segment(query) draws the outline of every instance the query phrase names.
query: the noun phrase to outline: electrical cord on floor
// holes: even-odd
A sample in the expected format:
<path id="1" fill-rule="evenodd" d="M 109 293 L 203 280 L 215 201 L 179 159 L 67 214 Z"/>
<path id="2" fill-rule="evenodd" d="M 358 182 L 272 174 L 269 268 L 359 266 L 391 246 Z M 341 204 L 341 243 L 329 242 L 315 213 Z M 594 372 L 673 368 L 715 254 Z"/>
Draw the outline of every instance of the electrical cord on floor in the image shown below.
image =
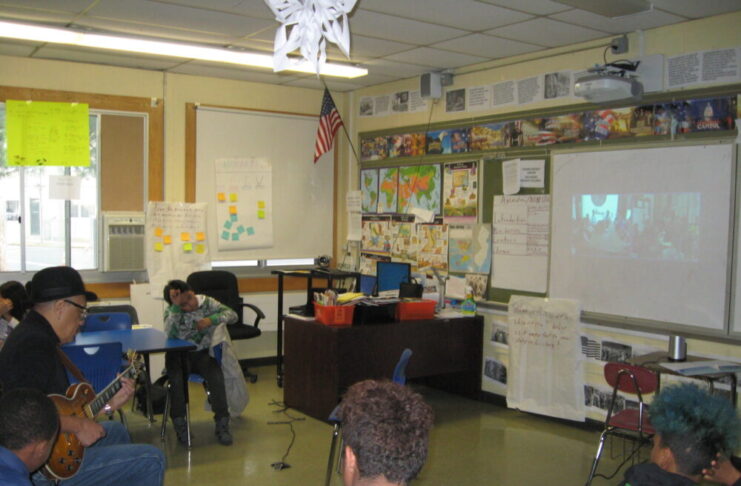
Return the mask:
<path id="1" fill-rule="evenodd" d="M 291 440 L 285 452 L 280 461 L 272 463 L 271 467 L 277 471 L 280 471 L 284 469 L 291 468 L 289 464 L 285 462 L 295 441 L 296 435 L 295 431 L 293 427 L 293 423 L 299 421 L 303 421 L 306 419 L 302 417 L 294 417 L 288 414 L 287 408 L 283 402 L 273 400 L 268 404 L 271 406 L 276 406 L 281 408 L 272 412 L 275 413 L 281 413 L 286 416 L 289 420 L 277 421 L 268 421 L 267 425 L 288 425 L 291 432 Z"/>

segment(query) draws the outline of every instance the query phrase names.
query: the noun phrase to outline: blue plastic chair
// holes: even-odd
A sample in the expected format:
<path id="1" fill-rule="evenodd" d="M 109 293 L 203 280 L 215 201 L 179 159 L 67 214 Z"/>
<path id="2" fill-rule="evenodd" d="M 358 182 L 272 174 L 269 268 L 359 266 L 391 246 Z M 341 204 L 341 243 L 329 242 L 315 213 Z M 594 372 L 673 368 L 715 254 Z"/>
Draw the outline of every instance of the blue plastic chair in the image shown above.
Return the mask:
<path id="1" fill-rule="evenodd" d="M 69 358 L 80 370 L 97 395 L 115 379 L 120 371 L 123 352 L 121 342 L 112 342 L 93 346 L 87 345 L 67 345 L 62 348 Z M 70 383 L 80 382 L 67 369 L 67 373 Z M 127 425 L 123 411 L 119 409 L 119 414 L 122 424 Z"/>
<path id="2" fill-rule="evenodd" d="M 88 314 L 81 330 L 83 332 L 118 330 L 124 330 L 131 329 L 133 322 L 130 314 L 123 312 L 95 312 L 97 313 Z"/>
<path id="3" fill-rule="evenodd" d="M 330 414 L 328 421 L 333 423 L 333 428 L 325 482 L 325 486 L 329 486 L 331 482 L 332 473 L 334 462 L 334 456 L 341 427 L 341 421 L 339 417 L 339 405 L 337 405 Z M 394 369 L 392 377 L 392 382 L 403 385 L 406 385 L 406 368 L 413 353 L 411 349 L 405 347 Z M 338 471 L 339 469 L 339 458 L 338 460 Z"/>

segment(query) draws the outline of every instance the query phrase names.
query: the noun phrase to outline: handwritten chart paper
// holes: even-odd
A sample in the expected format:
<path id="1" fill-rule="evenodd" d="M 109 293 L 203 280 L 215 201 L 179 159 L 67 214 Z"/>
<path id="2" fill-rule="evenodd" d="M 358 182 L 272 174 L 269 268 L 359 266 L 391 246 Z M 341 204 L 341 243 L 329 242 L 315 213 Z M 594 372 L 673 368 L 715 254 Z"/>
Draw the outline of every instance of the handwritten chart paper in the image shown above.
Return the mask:
<path id="1" fill-rule="evenodd" d="M 493 206 L 492 278 L 490 287 L 545 293 L 547 288 L 549 243 L 550 195 L 524 195 L 522 196 L 494 196 Z"/>
<path id="2" fill-rule="evenodd" d="M 508 315 L 510 353 L 507 392 L 508 407 L 530 412 L 572 420 L 585 421 L 583 364 L 580 358 L 579 304 L 575 301 L 564 299 L 550 299 L 520 296 L 514 296 L 510 298 Z"/>
<path id="3" fill-rule="evenodd" d="M 87 104 L 77 103 L 70 103 L 8 100 L 6 104 L 7 144 L 7 162 L 9 166 L 90 166 L 89 137 L 89 110 Z"/>

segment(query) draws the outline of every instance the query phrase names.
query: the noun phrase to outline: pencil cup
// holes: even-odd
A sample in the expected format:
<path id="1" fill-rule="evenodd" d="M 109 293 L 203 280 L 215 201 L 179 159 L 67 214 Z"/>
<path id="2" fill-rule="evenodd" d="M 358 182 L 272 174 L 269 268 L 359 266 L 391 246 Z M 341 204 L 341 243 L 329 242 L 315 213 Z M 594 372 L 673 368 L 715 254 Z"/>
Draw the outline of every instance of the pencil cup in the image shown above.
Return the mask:
<path id="1" fill-rule="evenodd" d="M 686 357 L 686 348 L 687 350 L 686 342 L 684 338 L 680 336 L 672 335 L 669 340 L 669 354 L 668 359 L 671 361 L 685 361 Z"/>

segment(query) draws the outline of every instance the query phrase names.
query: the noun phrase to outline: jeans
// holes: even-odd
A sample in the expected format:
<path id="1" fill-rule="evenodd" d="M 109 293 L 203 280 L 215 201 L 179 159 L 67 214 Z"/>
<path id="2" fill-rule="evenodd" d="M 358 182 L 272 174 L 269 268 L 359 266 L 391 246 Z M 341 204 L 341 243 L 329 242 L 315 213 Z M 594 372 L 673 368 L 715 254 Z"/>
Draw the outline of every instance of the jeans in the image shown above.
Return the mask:
<path id="1" fill-rule="evenodd" d="M 215 420 L 229 416 L 223 372 L 218 362 L 209 355 L 209 349 L 187 352 L 188 371 L 184 374 L 182 369 L 181 352 L 167 352 L 165 365 L 170 383 L 171 405 L 170 415 L 172 418 L 185 417 L 184 380 L 188 373 L 199 373 L 205 380 L 209 395 L 209 401 L 215 416 Z"/>
<path id="2" fill-rule="evenodd" d="M 162 486 L 166 462 L 163 452 L 154 446 L 145 444 L 132 444 L 127 430 L 120 422 L 107 420 L 99 423 L 106 429 L 106 435 L 94 444 L 85 450 L 82 464 L 77 474 L 70 478 L 59 483 L 64 486 L 92 485 L 151 486 Z M 53 484 L 40 471 L 32 475 L 32 481 L 35 486 L 49 486 Z"/>

